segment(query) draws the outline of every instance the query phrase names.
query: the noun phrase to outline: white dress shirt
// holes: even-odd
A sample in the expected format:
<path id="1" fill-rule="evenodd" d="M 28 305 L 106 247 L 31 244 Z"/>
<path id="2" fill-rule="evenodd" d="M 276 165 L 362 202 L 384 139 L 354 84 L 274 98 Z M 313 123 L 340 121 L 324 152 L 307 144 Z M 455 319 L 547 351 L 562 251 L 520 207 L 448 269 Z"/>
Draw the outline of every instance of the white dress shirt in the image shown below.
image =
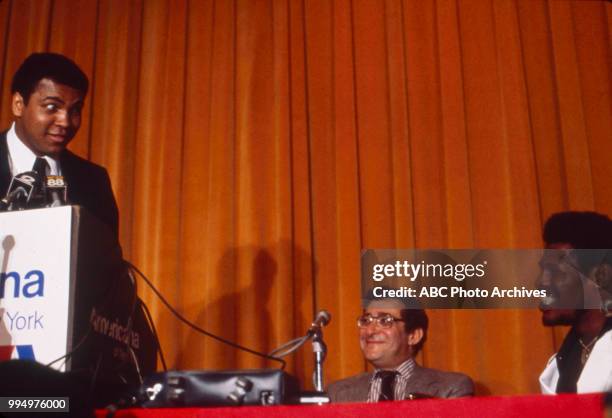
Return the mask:
<path id="1" fill-rule="evenodd" d="M 15 123 L 13 123 L 7 133 L 7 142 L 9 158 L 9 165 L 12 176 L 32 170 L 35 160 L 37 157 L 18 137 L 15 130 Z M 50 168 L 48 175 L 61 175 L 61 168 L 58 160 L 55 159 L 48 156 L 43 156 Z"/>
<path id="2" fill-rule="evenodd" d="M 607 392 L 612 390 L 612 329 L 603 334 L 596 342 L 581 373 L 577 383 L 577 393 Z M 550 358 L 546 367 L 539 378 L 542 394 L 555 394 L 557 385 L 559 378 L 559 373 L 555 354 Z"/>
<path id="3" fill-rule="evenodd" d="M 410 378 L 415 367 L 415 361 L 411 358 L 401 364 L 395 369 L 398 373 L 395 379 L 394 392 L 394 396 L 395 400 L 400 400 L 404 399 L 406 386 L 409 378 Z M 376 369 L 372 376 L 367 402 L 371 403 L 373 402 L 377 402 L 381 391 L 381 379 L 375 375 L 378 369 Z"/>

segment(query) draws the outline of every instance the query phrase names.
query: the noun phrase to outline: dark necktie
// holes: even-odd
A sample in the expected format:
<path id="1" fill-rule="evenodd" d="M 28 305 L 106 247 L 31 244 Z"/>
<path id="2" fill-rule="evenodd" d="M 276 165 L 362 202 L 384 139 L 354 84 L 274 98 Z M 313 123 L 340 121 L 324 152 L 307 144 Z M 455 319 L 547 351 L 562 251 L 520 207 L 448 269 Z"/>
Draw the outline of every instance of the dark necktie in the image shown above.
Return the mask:
<path id="1" fill-rule="evenodd" d="M 395 399 L 394 394 L 395 379 L 398 372 L 393 370 L 382 370 L 377 372 L 377 377 L 381 379 L 379 401 L 391 401 Z"/>
<path id="2" fill-rule="evenodd" d="M 48 172 L 49 166 L 47 162 L 44 158 L 38 157 L 37 157 L 34 163 L 33 170 L 34 171 L 38 173 L 43 181 Z"/>

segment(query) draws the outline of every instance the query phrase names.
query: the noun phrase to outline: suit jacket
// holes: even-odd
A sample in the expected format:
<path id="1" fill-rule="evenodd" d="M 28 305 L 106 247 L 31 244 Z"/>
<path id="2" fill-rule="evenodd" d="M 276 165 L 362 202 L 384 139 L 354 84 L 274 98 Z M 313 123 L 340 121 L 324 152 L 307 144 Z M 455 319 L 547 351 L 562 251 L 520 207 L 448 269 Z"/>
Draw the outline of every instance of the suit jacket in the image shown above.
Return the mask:
<path id="1" fill-rule="evenodd" d="M 612 391 L 612 329 L 603 334 L 595 344 L 586 362 L 577 382 L 577 393 L 607 392 Z M 547 394 L 555 394 L 559 378 L 559 371 L 557 366 L 556 353 L 549 360 L 539 379 L 542 393 Z"/>
<path id="2" fill-rule="evenodd" d="M 464 374 L 452 372 L 446 372 L 434 369 L 422 367 L 416 364 L 406 387 L 405 396 L 412 393 L 425 395 L 442 398 L 450 398 L 468 396 L 474 395 L 474 385 L 471 379 Z M 337 381 L 329 385 L 327 391 L 332 402 L 365 402 L 367 401 L 372 373 L 365 373 Z"/>
<path id="3" fill-rule="evenodd" d="M 71 204 L 82 206 L 104 223 L 110 227 L 116 238 L 118 236 L 118 208 L 113 194 L 109 177 L 105 169 L 74 154 L 65 149 L 60 156 L 61 169 L 68 187 L 68 199 Z M 0 195 L 3 197 L 8 189 L 12 177 L 9 164 L 6 132 L 1 132 L 0 137 Z"/>

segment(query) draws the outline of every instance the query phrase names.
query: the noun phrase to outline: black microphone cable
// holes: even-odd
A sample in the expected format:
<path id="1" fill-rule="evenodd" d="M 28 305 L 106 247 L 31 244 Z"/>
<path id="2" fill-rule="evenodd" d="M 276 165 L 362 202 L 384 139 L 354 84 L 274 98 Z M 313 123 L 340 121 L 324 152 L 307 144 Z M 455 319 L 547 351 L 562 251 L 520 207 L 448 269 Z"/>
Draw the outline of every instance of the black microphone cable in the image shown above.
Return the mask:
<path id="1" fill-rule="evenodd" d="M 126 398 L 120 399 L 116 402 L 105 406 L 107 418 L 112 418 L 115 416 L 116 412 L 122 409 L 137 407 L 143 401 L 137 394 Z M 145 318 L 153 334 L 156 346 L 156 352 L 159 356 L 164 372 L 167 372 L 167 366 L 156 328 L 147 305 L 141 302 L 140 306 L 145 314 Z M 136 279 L 132 273 L 132 265 L 125 260 L 123 260 L 128 268 L 131 277 L 134 281 L 134 285 L 136 289 Z"/>
<path id="2" fill-rule="evenodd" d="M 47 367 L 51 367 L 56 363 L 60 361 L 65 359 L 66 360 L 76 353 L 91 334 L 92 327 L 90 326 L 87 331 L 75 345 L 74 345 L 72 350 L 59 357 L 52 361 L 44 365 Z"/>
<path id="3" fill-rule="evenodd" d="M 133 285 L 132 298 L 129 317 L 127 322 L 126 331 L 127 337 L 125 342 L 126 348 L 130 354 L 134 367 L 140 383 L 141 385 L 143 382 L 143 378 L 138 359 L 134 350 L 131 343 L 131 339 L 133 327 L 135 313 L 138 302 L 137 285 L 137 281 L 129 267 L 128 263 L 126 270 L 127 275 L 130 279 L 130 281 Z"/>
<path id="4" fill-rule="evenodd" d="M 127 337 L 125 342 L 126 348 L 130 355 L 134 368 L 139 380 L 141 386 L 144 382 L 143 377 L 138 358 L 131 344 L 131 334 L 134 323 L 134 318 L 138 306 L 143 307 L 144 318 L 149 326 L 155 341 L 156 353 L 158 354 L 165 372 L 167 369 L 165 359 L 159 341 L 155 327 L 150 317 L 150 314 L 145 304 L 141 302 L 138 296 L 138 285 L 137 280 L 129 263 L 122 259 L 123 267 L 133 286 L 132 294 L 132 298 L 130 306 L 130 312 L 126 329 Z M 105 406 L 106 416 L 112 418 L 119 409 L 123 409 L 133 407 L 137 405 L 137 397 L 133 395 L 129 395 L 120 399 Z M 125 383 L 127 383 L 125 377 L 120 376 Z M 95 386 L 92 383 L 92 388 Z"/>
<path id="5" fill-rule="evenodd" d="M 56 363 L 62 360 L 67 360 L 77 353 L 92 334 L 93 332 L 93 326 L 90 322 L 86 332 L 73 347 L 72 350 L 46 364 L 47 367 L 51 367 Z M 133 326 L 133 317 L 138 303 L 137 288 L 137 281 L 130 273 L 130 264 L 126 263 L 126 270 L 134 286 L 132 299 L 130 305 L 130 311 L 126 328 L 129 336 Z M 130 355 L 140 382 L 142 385 L 143 378 L 136 354 L 130 344 L 128 336 L 128 340 L 125 344 Z M 89 390 L 90 398 L 93 393 L 96 383 L 98 374 L 100 370 L 101 353 L 96 361 L 96 365 L 93 371 Z M 111 284 L 107 290 L 107 295 L 103 300 L 109 300 L 108 294 L 112 294 L 115 288 Z M 153 324 L 151 323 L 157 346 L 160 351 L 161 349 Z M 165 362 L 163 358 L 163 353 L 159 352 L 165 368 Z M 115 280 L 121 280 L 121 274 Z M 146 319 L 150 322 L 150 318 Z M 146 305 L 142 304 L 143 308 Z M 125 380 L 123 376 L 120 377 Z"/>
<path id="6" fill-rule="evenodd" d="M 150 281 L 138 268 L 128 261 L 124 260 L 145 282 L 152 290 L 162 302 L 171 312 L 179 320 L 191 328 L 202 334 L 232 347 L 266 359 L 275 361 L 281 363 L 281 369 L 284 370 L 287 362 L 281 358 L 256 351 L 223 338 L 209 332 L 191 322 L 183 316 L 174 308 L 170 304 L 155 287 Z"/>

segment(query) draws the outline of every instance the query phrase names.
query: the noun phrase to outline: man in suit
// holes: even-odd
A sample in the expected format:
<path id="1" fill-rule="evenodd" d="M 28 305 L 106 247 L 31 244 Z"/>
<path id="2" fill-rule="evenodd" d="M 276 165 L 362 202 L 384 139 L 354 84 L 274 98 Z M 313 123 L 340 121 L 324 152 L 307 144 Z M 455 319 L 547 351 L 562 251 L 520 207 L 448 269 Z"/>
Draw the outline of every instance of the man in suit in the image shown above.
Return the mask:
<path id="1" fill-rule="evenodd" d="M 20 173 L 31 171 L 46 171 L 38 174 L 42 177 L 46 175 L 62 175 L 66 181 L 69 204 L 81 205 L 109 227 L 116 237 L 118 233 L 118 211 L 108 175 L 104 168 L 79 157 L 65 148 L 77 133 L 81 123 L 81 114 L 89 83 L 87 76 L 73 61 L 62 55 L 50 53 L 34 53 L 23 62 L 14 75 L 11 86 L 12 101 L 10 106 L 15 120 L 9 130 L 0 134 L 0 195 L 4 196 L 9 187 L 12 177 Z"/>
<path id="2" fill-rule="evenodd" d="M 544 273 L 539 280 L 539 286 L 547 289 L 551 295 L 541 306 L 543 326 L 563 325 L 571 327 L 560 348 L 549 360 L 539 379 L 542 392 L 548 394 L 602 392 L 612 390 L 612 314 L 611 310 L 612 272 L 612 222 L 607 216 L 593 212 L 561 212 L 550 217 L 545 224 L 543 238 L 548 249 L 559 250 L 541 262 Z M 589 300 L 600 300 L 601 309 L 584 309 L 584 303 Z M 591 251 L 574 251 L 574 249 L 590 249 Z"/>
<path id="3" fill-rule="evenodd" d="M 428 319 L 424 309 L 407 309 L 398 301 L 372 301 L 358 319 L 359 336 L 360 346 L 365 358 L 375 369 L 373 373 L 365 373 L 338 381 L 330 384 L 327 391 L 332 402 L 371 402 L 410 399 L 425 397 L 449 398 L 473 395 L 474 387 L 472 380 L 468 376 L 458 373 L 446 372 L 419 366 L 414 359 L 427 338 Z"/>
<path id="4" fill-rule="evenodd" d="M 120 255 L 118 236 L 118 211 L 107 170 L 76 155 L 65 149 L 80 128 L 82 111 L 89 86 L 88 78 L 73 61 L 62 55 L 51 53 L 35 53 L 27 57 L 13 76 L 11 87 L 11 108 L 14 120 L 7 132 L 0 133 L 0 198 L 6 195 L 13 177 L 21 173 L 35 171 L 42 178 L 53 175 L 63 176 L 66 183 L 68 203 L 81 206 L 109 227 L 109 248 Z M 81 295 L 92 300 L 95 307 L 91 312 L 76 312 L 76 320 L 88 327 L 95 312 L 124 320 L 124 304 L 113 304 L 106 295 L 111 292 L 120 293 L 113 300 L 120 297 L 133 303 L 128 312 L 132 320 L 131 330 L 139 335 L 141 351 L 138 360 L 138 368 L 134 365 L 133 358 L 121 342 L 111 345 L 112 338 L 91 328 L 86 334 L 88 338 L 80 341 L 75 347 L 85 359 L 81 369 L 72 370 L 70 377 L 60 376 L 54 384 L 52 379 L 43 379 L 36 388 L 53 390 L 55 384 L 66 393 L 79 393 L 66 390 L 65 383 L 75 390 L 81 384 L 96 405 L 101 406 L 118 399 L 128 383 L 138 384 L 140 372 L 148 373 L 155 370 L 155 339 L 145 319 L 140 300 L 131 296 L 134 288 L 122 264 L 108 264 L 108 278 L 102 286 L 84 287 Z M 6 364 L 0 365 L 16 385 L 14 390 L 31 388 L 26 372 L 41 366 L 16 363 Z M 47 370 L 49 377 L 57 376 L 53 371 Z M 78 280 L 90 280 L 86 276 Z M 114 254 L 108 260 L 115 260 Z"/>

